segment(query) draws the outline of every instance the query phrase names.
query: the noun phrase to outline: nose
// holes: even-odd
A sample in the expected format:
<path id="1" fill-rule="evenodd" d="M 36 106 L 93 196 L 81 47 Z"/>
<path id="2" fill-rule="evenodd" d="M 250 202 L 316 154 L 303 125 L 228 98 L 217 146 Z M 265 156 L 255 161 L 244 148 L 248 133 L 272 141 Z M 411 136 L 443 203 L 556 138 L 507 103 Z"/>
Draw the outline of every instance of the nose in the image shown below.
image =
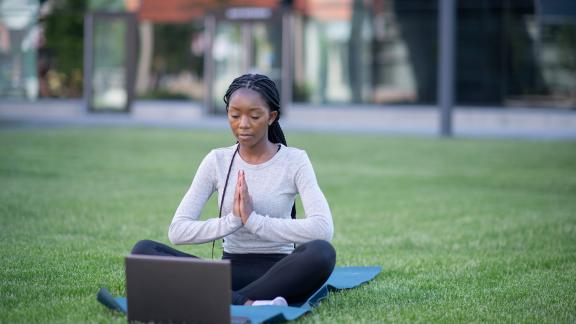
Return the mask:
<path id="1" fill-rule="evenodd" d="M 249 117 L 247 116 L 242 116 L 240 117 L 239 126 L 241 128 L 245 128 L 249 127 Z"/>

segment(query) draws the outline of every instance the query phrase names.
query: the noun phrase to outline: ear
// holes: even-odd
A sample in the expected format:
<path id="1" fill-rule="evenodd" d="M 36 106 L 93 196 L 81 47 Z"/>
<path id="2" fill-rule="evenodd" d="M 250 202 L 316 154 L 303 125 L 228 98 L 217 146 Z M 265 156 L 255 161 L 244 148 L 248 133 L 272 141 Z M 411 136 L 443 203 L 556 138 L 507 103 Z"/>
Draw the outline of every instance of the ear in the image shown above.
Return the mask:
<path id="1" fill-rule="evenodd" d="M 269 127 L 276 119 L 278 115 L 278 111 L 274 111 L 270 112 L 268 122 Z"/>

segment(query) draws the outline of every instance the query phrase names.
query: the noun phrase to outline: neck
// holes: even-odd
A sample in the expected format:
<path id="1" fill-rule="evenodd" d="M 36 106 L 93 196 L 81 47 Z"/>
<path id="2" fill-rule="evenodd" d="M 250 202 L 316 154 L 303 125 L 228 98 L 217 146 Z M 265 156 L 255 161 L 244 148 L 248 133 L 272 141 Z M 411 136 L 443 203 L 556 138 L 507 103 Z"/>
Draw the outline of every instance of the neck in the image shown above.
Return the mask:
<path id="1" fill-rule="evenodd" d="M 268 160 L 273 157 L 277 150 L 277 146 L 271 142 L 267 139 L 266 139 L 252 146 L 240 145 L 239 143 L 239 153 L 243 160 L 249 163 L 257 164 L 262 163 Z"/>

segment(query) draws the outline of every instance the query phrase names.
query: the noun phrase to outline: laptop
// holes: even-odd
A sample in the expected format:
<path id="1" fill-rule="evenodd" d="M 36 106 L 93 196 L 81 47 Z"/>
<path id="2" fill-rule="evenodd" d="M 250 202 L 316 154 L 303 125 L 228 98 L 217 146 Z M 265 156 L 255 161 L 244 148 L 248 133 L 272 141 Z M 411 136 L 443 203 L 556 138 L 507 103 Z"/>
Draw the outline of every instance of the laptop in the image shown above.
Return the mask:
<path id="1" fill-rule="evenodd" d="M 172 323 L 218 323 L 245 322 L 245 318 L 231 318 L 230 312 L 231 290 L 231 277 L 229 260 L 205 260 L 192 258 L 136 255 L 125 256 L 128 321 Z"/>

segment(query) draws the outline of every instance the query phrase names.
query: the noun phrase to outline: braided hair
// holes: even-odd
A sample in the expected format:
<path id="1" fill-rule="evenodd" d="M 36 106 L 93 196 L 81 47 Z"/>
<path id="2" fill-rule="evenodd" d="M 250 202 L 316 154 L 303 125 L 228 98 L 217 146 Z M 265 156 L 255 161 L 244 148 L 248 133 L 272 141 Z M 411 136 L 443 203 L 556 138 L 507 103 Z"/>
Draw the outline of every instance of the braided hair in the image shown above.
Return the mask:
<path id="1" fill-rule="evenodd" d="M 279 124 L 279 119 L 281 114 L 280 105 L 280 97 L 275 83 L 268 76 L 257 74 L 245 74 L 233 80 L 223 98 L 226 105 L 226 111 L 228 111 L 230 99 L 234 92 L 240 89 L 250 89 L 260 94 L 266 103 L 271 112 L 276 111 L 277 115 L 273 123 L 268 128 L 268 139 L 273 143 L 281 143 L 287 147 L 287 144 L 284 133 Z M 293 219 L 296 218 L 296 212 L 295 205 L 293 205 L 291 215 Z"/>
<path id="2" fill-rule="evenodd" d="M 273 123 L 268 127 L 268 139 L 273 143 L 283 143 L 286 147 L 286 139 L 278 121 L 281 115 L 279 93 L 275 84 L 271 79 L 264 75 L 256 74 L 245 74 L 233 80 L 226 93 L 223 99 L 226 105 L 226 109 L 227 111 L 232 94 L 240 88 L 250 89 L 259 93 L 267 104 L 271 112 L 276 110 L 277 116 Z"/>

